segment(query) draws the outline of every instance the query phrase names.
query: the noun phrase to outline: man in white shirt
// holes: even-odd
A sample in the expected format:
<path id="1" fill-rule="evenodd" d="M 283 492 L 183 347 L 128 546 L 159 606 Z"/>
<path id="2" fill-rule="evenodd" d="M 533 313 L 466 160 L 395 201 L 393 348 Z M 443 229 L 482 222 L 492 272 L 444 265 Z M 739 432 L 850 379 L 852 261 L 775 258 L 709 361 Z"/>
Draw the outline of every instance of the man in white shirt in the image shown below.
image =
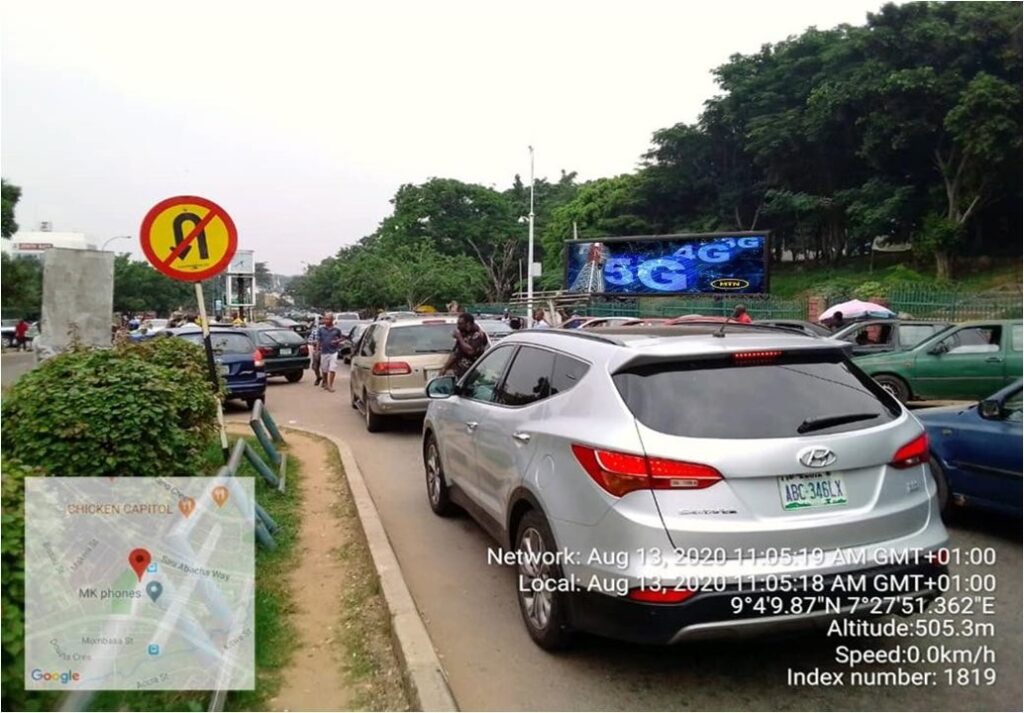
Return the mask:
<path id="1" fill-rule="evenodd" d="M 544 310 L 538 309 L 534 311 L 533 318 L 534 322 L 532 328 L 535 329 L 545 329 L 550 328 L 550 324 L 545 319 Z"/>

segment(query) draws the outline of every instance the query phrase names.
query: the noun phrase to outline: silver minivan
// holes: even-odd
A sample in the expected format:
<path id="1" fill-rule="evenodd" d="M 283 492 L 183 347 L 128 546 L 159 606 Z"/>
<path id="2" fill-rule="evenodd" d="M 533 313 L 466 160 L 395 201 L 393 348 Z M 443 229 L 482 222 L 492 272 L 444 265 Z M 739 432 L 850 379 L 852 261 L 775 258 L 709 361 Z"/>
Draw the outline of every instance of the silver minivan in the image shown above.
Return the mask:
<path id="1" fill-rule="evenodd" d="M 517 597 L 529 635 L 543 648 L 562 648 L 576 629 L 643 643 L 673 643 L 687 639 L 827 623 L 839 617 L 873 615 L 866 603 L 877 600 L 887 613 L 916 614 L 940 593 L 948 535 L 938 514 L 924 430 L 912 414 L 849 361 L 842 343 L 754 325 L 694 323 L 679 327 L 617 328 L 589 332 L 554 330 L 516 332 L 490 349 L 460 381 L 440 376 L 427 386 L 431 400 L 424 423 L 423 449 L 429 505 L 439 516 L 465 509 L 499 541 L 490 560 L 515 565 Z"/>

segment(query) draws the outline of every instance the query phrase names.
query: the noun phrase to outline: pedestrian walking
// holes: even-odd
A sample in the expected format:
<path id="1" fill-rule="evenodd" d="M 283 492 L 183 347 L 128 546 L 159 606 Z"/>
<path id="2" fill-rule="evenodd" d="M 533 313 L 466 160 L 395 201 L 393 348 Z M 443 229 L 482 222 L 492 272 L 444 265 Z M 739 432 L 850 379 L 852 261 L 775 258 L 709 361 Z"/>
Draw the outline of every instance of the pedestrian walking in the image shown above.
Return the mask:
<path id="1" fill-rule="evenodd" d="M 316 319 L 311 323 L 307 339 L 307 345 L 311 360 L 310 361 L 315 378 L 314 386 L 320 386 L 322 382 L 322 376 L 320 366 L 319 333 L 320 328 Z"/>
<path id="2" fill-rule="evenodd" d="M 25 350 L 28 341 L 27 334 L 31 325 L 24 317 L 17 324 L 15 328 L 15 343 L 17 350 L 21 351 Z"/>
<path id="3" fill-rule="evenodd" d="M 320 328 L 318 335 L 320 358 L 320 367 L 322 383 L 322 388 L 330 392 L 335 392 L 334 385 L 336 373 L 338 353 L 343 336 L 341 330 L 334 325 L 333 314 L 327 313 L 324 317 L 323 324 Z"/>
<path id="4" fill-rule="evenodd" d="M 469 313 L 461 313 L 458 318 L 456 328 L 452 335 L 456 343 L 441 373 L 453 373 L 457 379 L 462 377 L 485 351 L 488 344 L 487 336 L 476 323 L 473 315 Z"/>

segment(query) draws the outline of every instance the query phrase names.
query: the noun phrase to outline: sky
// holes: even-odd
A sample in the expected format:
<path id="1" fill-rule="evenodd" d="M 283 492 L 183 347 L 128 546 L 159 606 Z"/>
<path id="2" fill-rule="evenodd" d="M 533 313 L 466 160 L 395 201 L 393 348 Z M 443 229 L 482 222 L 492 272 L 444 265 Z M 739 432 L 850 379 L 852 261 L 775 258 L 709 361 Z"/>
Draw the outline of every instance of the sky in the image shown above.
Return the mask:
<path id="1" fill-rule="evenodd" d="M 176 2 L 8 0 L 0 5 L 0 173 L 24 190 L 15 216 L 24 230 L 49 220 L 54 230 L 84 232 L 99 244 L 120 235 L 108 248 L 142 257 L 137 232 L 148 208 L 171 195 L 199 195 L 219 203 L 232 217 L 239 231 L 239 245 L 278 273 L 295 274 L 372 232 L 391 209 L 389 202 L 400 185 L 444 176 L 504 189 L 517 173 L 529 180 L 529 144 L 535 147 L 536 176 L 557 179 L 564 168 L 585 180 L 633 171 L 656 129 L 697 120 L 704 101 L 718 92 L 710 71 L 736 53 L 749 53 L 809 28 L 861 23 L 881 2 L 659 2 L 643 0 L 608 2 L 361 2 L 182 0 Z"/>

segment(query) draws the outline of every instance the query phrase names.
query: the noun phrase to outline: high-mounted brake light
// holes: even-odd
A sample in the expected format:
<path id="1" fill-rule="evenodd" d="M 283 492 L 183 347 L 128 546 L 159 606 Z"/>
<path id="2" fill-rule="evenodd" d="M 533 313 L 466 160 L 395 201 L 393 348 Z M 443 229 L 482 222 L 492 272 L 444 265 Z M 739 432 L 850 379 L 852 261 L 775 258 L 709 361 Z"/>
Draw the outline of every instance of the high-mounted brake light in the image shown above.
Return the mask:
<path id="1" fill-rule="evenodd" d="M 703 489 L 720 481 L 723 477 L 716 469 L 705 465 L 597 449 L 573 443 L 572 451 L 581 465 L 591 478 L 606 491 L 618 497 L 638 489 Z"/>
<path id="2" fill-rule="evenodd" d="M 445 324 L 447 320 L 441 319 L 430 319 L 424 320 L 420 323 L 424 325 L 431 324 Z"/>
<path id="3" fill-rule="evenodd" d="M 903 446 L 896 451 L 889 465 L 898 469 L 904 469 L 919 465 L 927 461 L 929 449 L 927 435 L 924 433 Z"/>
<path id="4" fill-rule="evenodd" d="M 758 350 L 760 351 L 737 352 L 732 355 L 734 363 L 742 365 L 747 365 L 771 363 L 777 360 L 784 353 L 780 350 Z"/>
<path id="5" fill-rule="evenodd" d="M 372 373 L 379 376 L 392 375 L 406 375 L 411 373 L 411 368 L 409 364 L 405 362 L 395 361 L 390 361 L 386 362 L 377 362 L 372 365 Z"/>

